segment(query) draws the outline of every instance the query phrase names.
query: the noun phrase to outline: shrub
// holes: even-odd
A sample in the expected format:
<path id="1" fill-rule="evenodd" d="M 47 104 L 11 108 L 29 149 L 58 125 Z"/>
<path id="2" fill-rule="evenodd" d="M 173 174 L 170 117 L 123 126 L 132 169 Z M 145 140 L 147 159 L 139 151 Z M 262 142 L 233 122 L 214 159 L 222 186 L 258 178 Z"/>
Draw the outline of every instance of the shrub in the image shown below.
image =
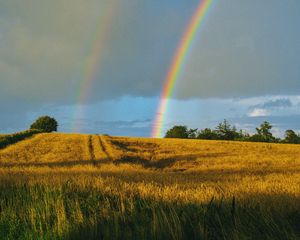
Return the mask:
<path id="1" fill-rule="evenodd" d="M 187 128 L 186 126 L 182 126 L 178 125 L 179 126 L 175 126 L 168 130 L 165 136 L 165 138 L 187 138 L 189 137 L 189 133 Z"/>
<path id="2" fill-rule="evenodd" d="M 199 131 L 197 137 L 199 139 L 214 140 L 218 140 L 220 139 L 218 133 L 217 135 L 216 131 L 210 129 L 210 128 L 206 128 L 204 129 Z"/>
<path id="3" fill-rule="evenodd" d="M 11 144 L 13 144 L 25 139 L 34 135 L 35 134 L 40 133 L 40 131 L 38 130 L 25 130 L 27 131 L 20 132 L 18 133 L 1 136 L 0 137 L 0 149 L 5 147 Z"/>
<path id="4" fill-rule="evenodd" d="M 285 133 L 285 137 L 284 142 L 286 143 L 299 144 L 300 142 L 300 136 L 296 134 L 293 130 L 287 130 Z"/>
<path id="5" fill-rule="evenodd" d="M 55 119 L 48 116 L 41 116 L 43 117 L 39 117 L 30 127 L 30 129 L 35 129 L 39 130 L 43 132 L 50 132 L 57 131 L 58 124 L 56 120 Z"/>

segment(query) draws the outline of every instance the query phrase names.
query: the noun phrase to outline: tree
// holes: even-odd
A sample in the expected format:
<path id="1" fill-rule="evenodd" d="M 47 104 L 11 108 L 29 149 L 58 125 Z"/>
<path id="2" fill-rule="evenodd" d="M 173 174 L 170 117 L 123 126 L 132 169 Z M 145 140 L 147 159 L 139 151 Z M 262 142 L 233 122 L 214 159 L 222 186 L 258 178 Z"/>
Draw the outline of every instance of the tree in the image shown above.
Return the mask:
<path id="1" fill-rule="evenodd" d="M 168 130 L 165 135 L 165 138 L 188 138 L 189 136 L 189 132 L 186 126 L 176 125 L 178 126 L 175 126 Z"/>
<path id="2" fill-rule="evenodd" d="M 195 128 L 197 129 L 189 129 L 188 132 L 188 138 L 195 139 L 197 134 L 197 130 L 199 129 Z"/>
<path id="3" fill-rule="evenodd" d="M 300 137 L 292 130 L 287 130 L 285 133 L 285 140 L 283 140 L 287 143 L 291 143 L 296 144 L 300 143 Z"/>
<path id="4" fill-rule="evenodd" d="M 265 121 L 259 126 L 261 127 L 257 128 L 256 127 L 257 134 L 255 134 L 252 136 L 250 138 L 251 141 L 262 142 L 274 142 L 276 140 L 275 138 L 270 131 L 272 129 L 272 125 L 269 122 Z"/>
<path id="5" fill-rule="evenodd" d="M 239 133 L 238 133 L 236 128 L 231 126 L 225 118 L 224 121 L 218 125 L 216 129 L 216 133 L 218 134 L 220 139 L 225 140 L 233 140 L 239 136 Z"/>
<path id="6" fill-rule="evenodd" d="M 205 128 L 205 129 L 199 131 L 201 132 L 198 132 L 197 138 L 200 139 L 214 140 L 218 140 L 219 138 L 218 134 L 214 131 L 209 128 Z"/>
<path id="7" fill-rule="evenodd" d="M 35 129 L 40 130 L 44 132 L 50 132 L 57 131 L 58 124 L 56 120 L 55 119 L 48 116 L 41 116 L 43 117 L 39 117 L 30 127 L 30 129 Z"/>
<path id="8" fill-rule="evenodd" d="M 250 135 L 247 131 L 243 130 L 239 130 L 241 131 L 237 132 L 237 136 L 236 139 L 238 140 L 245 141 L 249 141 Z"/>

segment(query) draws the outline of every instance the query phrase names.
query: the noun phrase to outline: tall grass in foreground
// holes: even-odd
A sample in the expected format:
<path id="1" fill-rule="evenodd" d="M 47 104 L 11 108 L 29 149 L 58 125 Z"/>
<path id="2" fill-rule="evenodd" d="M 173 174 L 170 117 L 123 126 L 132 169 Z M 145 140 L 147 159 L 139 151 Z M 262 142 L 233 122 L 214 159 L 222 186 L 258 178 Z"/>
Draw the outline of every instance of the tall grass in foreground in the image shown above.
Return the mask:
<path id="1" fill-rule="evenodd" d="M 100 179 L 78 184 L 75 177 L 66 179 L 60 183 L 56 182 L 52 183 L 45 178 L 40 181 L 14 181 L 2 179 L 0 186 L 0 239 L 281 239 L 297 239 L 297 230 L 299 232 L 299 204 L 291 208 L 288 198 L 281 197 L 279 203 L 269 205 L 259 201 L 260 196 L 253 196 L 257 201 L 250 199 L 241 200 L 234 197 L 229 199 L 213 199 L 204 203 L 190 203 L 178 201 L 165 201 L 148 197 L 142 197 L 137 191 L 123 191 L 124 184 L 115 180 L 109 185 L 109 179 Z"/>

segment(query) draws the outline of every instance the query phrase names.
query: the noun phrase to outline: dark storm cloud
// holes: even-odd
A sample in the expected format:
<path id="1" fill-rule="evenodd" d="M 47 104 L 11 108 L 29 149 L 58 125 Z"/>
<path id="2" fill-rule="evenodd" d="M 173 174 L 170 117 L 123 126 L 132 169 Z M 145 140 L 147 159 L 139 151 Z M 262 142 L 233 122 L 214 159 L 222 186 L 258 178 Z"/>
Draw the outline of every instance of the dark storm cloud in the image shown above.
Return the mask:
<path id="1" fill-rule="evenodd" d="M 291 0 L 284 2 L 277 0 L 257 1 L 247 1 L 231 0 L 217 2 L 208 16 L 188 60 L 183 76 L 177 87 L 177 97 L 188 98 L 247 96 L 270 94 L 292 94 L 300 90 L 300 34 L 298 30 L 300 1 Z M 25 2 L 20 0 L 2 1 L 0 3 L 0 98 L 8 101 L 15 99 L 27 102 L 50 103 L 75 102 L 80 84 L 84 78 L 85 64 L 94 43 L 94 37 L 99 27 L 99 19 L 105 14 L 109 1 L 100 1 L 94 0 L 82 1 L 78 0 L 46 1 L 31 0 Z M 134 0 L 126 2 L 119 1 L 109 31 L 105 32 L 108 36 L 108 40 L 103 49 L 100 64 L 97 69 L 89 100 L 99 100 L 127 95 L 140 96 L 158 96 L 173 54 L 197 3 L 166 1 L 142 1 Z"/>
<path id="2" fill-rule="evenodd" d="M 111 22 L 104 22 L 109 7 L 112 1 L 89 0 L 85 1 L 77 0 L 47 1 L 31 0 L 25 2 L 20 0 L 0 1 L 0 98 L 8 100 L 17 99 L 30 103 L 34 102 L 45 103 L 72 103 L 76 102 L 89 67 L 95 63 L 100 62 L 95 67 L 96 71 L 91 75 L 94 79 L 89 96 L 87 100 L 99 100 L 118 97 L 126 95 L 147 96 L 158 94 L 161 88 L 162 80 L 177 42 L 180 38 L 182 29 L 192 9 L 193 4 L 187 4 L 187 8 L 182 8 L 181 4 L 173 4 L 171 0 L 164 3 L 157 1 L 141 1 L 135 0 L 126 2 L 119 0 L 114 9 Z M 101 53 L 97 54 L 94 45 L 102 45 Z M 99 55 L 100 59 L 94 58 L 93 55 Z M 97 37 L 99 33 L 105 37 Z"/>
<path id="3" fill-rule="evenodd" d="M 278 0 L 250 1 L 231 0 L 218 2 L 208 18 L 202 31 L 200 38 L 187 63 L 186 70 L 177 92 L 178 97 L 239 97 L 269 95 L 277 95 L 298 94 L 300 89 L 300 34 L 298 30 L 300 2 L 295 0 L 282 1 Z"/>
<path id="4" fill-rule="evenodd" d="M 0 0 L 0 119 L 2 126 L 20 128 L 20 122 L 29 124 L 30 118 L 27 113 L 38 112 L 47 104 L 61 105 L 77 103 L 80 90 L 87 68 L 85 64 L 92 61 L 89 57 L 93 51 L 95 36 L 101 27 L 101 19 L 107 11 L 110 0 L 42 0 Z M 174 98 L 219 98 L 244 97 L 264 95 L 281 95 L 298 94 L 300 89 L 300 34 L 298 30 L 300 1 L 294 0 L 283 1 L 279 0 L 253 1 L 227 0 L 229 1 L 217 1 L 211 10 L 188 58 L 182 77 L 178 82 Z M 170 65 L 172 57 L 188 22 L 197 4 L 195 1 L 150 1 L 142 0 L 123 1 L 119 0 L 107 33 L 107 40 L 103 47 L 99 64 L 95 68 L 94 80 L 86 99 L 87 103 L 100 101 L 104 99 L 116 99 L 122 96 L 159 96 L 166 73 Z M 278 104 L 290 104 L 275 102 L 265 108 Z"/>

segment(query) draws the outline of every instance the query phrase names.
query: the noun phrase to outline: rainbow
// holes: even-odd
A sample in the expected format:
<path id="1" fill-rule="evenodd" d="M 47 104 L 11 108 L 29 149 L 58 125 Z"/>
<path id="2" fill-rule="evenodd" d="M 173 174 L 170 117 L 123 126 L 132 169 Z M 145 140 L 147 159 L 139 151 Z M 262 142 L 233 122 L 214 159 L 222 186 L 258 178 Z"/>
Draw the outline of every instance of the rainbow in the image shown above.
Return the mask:
<path id="1" fill-rule="evenodd" d="M 92 87 L 95 75 L 101 63 L 103 51 L 109 36 L 114 17 L 117 11 L 117 4 L 118 0 L 110 0 L 107 4 L 102 10 L 106 12 L 100 12 L 98 19 L 96 22 L 97 24 L 96 29 L 97 29 L 96 33 L 92 38 L 89 50 L 84 62 L 82 73 L 83 73 L 78 87 L 78 91 L 76 102 L 78 103 L 75 110 L 74 118 L 72 128 L 73 132 L 80 132 L 80 118 L 84 116 L 84 105 Z"/>
<path id="2" fill-rule="evenodd" d="M 192 47 L 192 44 L 196 36 L 198 31 L 201 27 L 207 15 L 212 4 L 213 0 L 201 0 L 193 16 L 190 21 L 177 50 L 174 56 L 169 70 L 165 79 L 155 120 L 153 126 L 152 133 L 152 137 L 157 138 L 162 137 L 165 120 L 168 107 L 169 99 L 172 95 L 175 85 L 181 74 L 188 55 Z"/>

